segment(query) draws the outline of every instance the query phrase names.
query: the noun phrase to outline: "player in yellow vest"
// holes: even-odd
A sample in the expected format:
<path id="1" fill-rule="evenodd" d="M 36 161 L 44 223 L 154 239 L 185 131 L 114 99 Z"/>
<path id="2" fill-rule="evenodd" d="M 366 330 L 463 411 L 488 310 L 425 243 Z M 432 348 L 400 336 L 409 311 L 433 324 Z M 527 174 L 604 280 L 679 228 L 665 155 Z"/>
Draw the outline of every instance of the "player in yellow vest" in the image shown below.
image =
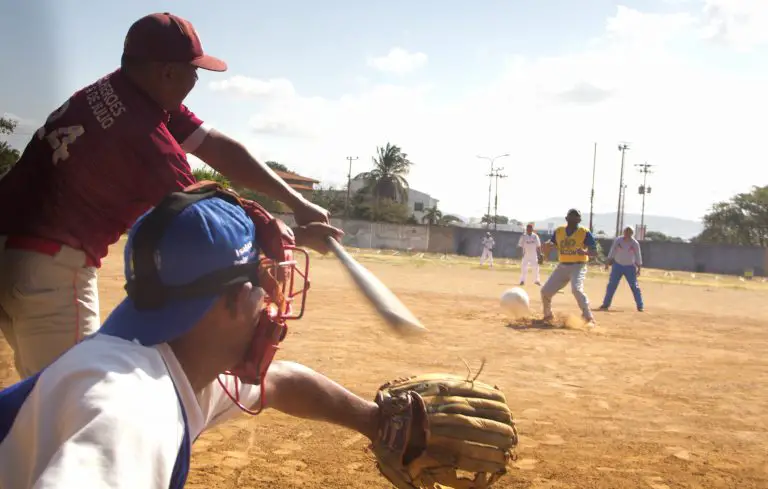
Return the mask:
<path id="1" fill-rule="evenodd" d="M 556 247 L 558 254 L 558 265 L 548 279 L 541 290 L 544 317 L 545 321 L 551 320 L 553 316 L 551 305 L 552 299 L 556 293 L 562 289 L 570 282 L 572 292 L 582 312 L 582 316 L 590 325 L 594 325 L 594 319 L 583 287 L 590 256 L 596 256 L 596 242 L 589 230 L 580 225 L 581 215 L 577 209 L 570 209 L 566 217 L 567 224 L 556 229 L 552 237 L 543 247 L 545 256 L 549 254 L 552 247 Z"/>

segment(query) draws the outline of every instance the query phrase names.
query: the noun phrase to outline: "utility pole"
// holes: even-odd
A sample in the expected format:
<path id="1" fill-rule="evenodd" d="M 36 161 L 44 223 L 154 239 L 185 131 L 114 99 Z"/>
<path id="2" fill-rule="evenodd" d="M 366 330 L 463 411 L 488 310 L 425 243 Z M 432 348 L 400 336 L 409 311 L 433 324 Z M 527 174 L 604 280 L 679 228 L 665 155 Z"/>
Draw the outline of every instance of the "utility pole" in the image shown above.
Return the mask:
<path id="1" fill-rule="evenodd" d="M 352 156 L 348 156 L 345 158 L 349 161 L 348 178 L 347 195 L 345 205 L 345 218 L 349 220 L 349 208 L 351 192 L 351 173 L 352 161 L 359 159 L 357 156 L 353 157 Z"/>
<path id="2" fill-rule="evenodd" d="M 647 178 L 648 174 L 653 173 L 650 169 L 653 165 L 647 163 L 634 165 L 639 168 L 638 169 L 639 172 L 643 174 L 643 184 L 639 188 L 639 192 L 642 196 L 642 201 L 641 222 L 640 226 L 642 235 L 641 233 L 640 239 L 645 240 L 645 232 L 644 219 L 645 203 L 646 195 L 651 193 L 651 187 L 647 187 Z"/>
<path id="3" fill-rule="evenodd" d="M 478 154 L 477 158 L 482 159 L 488 160 L 490 163 L 490 173 L 486 176 L 489 176 L 488 200 L 487 209 L 487 213 L 488 221 L 486 224 L 486 228 L 489 229 L 490 227 L 491 198 L 492 190 L 493 179 L 494 165 L 495 160 L 503 157 L 507 157 L 510 155 L 507 153 L 493 157 L 479 156 Z"/>
<path id="4" fill-rule="evenodd" d="M 623 187 L 621 205 L 621 211 L 620 232 L 621 230 L 622 234 L 625 227 L 625 212 L 626 192 L 627 186 L 626 183 Z"/>
<path id="5" fill-rule="evenodd" d="M 593 163 L 592 184 L 590 202 L 590 212 L 589 227 L 590 233 L 594 233 L 593 224 L 593 213 L 595 190 L 595 182 L 596 160 L 597 142 L 594 143 L 593 159 Z"/>
<path id="6" fill-rule="evenodd" d="M 624 175 L 625 153 L 629 148 L 628 144 L 624 143 L 620 143 L 618 146 L 618 149 L 621 153 L 621 168 L 620 173 L 619 192 L 617 209 L 616 224 L 616 237 L 619 237 L 621 234 L 621 228 L 622 201 L 624 186 Z"/>
<path id="7" fill-rule="evenodd" d="M 496 188 L 494 200 L 494 231 L 498 230 L 497 229 L 498 213 L 498 183 L 499 179 L 507 178 L 507 175 L 500 174 L 499 172 L 505 168 L 501 167 L 494 170 L 493 177 L 496 183 Z"/>

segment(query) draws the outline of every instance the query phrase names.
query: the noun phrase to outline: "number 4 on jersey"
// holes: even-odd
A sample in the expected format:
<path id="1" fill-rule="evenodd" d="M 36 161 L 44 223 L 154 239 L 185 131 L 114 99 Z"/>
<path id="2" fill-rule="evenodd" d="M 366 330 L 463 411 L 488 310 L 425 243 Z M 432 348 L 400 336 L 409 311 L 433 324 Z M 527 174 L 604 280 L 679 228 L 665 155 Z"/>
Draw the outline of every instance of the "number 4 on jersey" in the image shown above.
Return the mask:
<path id="1" fill-rule="evenodd" d="M 53 150 L 52 157 L 54 166 L 60 161 L 64 161 L 69 158 L 68 145 L 75 142 L 75 140 L 85 132 L 82 125 L 57 128 L 45 135 L 44 128 L 40 128 L 37 132 L 38 139 L 45 139 L 51 146 Z"/>

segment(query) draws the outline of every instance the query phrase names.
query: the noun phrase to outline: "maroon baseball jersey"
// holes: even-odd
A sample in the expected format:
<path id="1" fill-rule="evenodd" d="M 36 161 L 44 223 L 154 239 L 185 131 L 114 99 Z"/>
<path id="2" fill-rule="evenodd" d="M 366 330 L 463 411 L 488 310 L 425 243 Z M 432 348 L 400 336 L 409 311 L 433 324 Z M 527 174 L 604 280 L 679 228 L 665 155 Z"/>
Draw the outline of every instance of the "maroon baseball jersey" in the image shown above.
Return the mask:
<path id="1" fill-rule="evenodd" d="M 52 114 L 31 139 L 17 164 L 0 181 L 0 235 L 42 238 L 83 250 L 97 264 L 107 255 L 108 249 L 140 216 L 169 193 L 195 182 L 184 150 L 192 151 L 202 140 L 205 134 L 201 121 L 183 105 L 175 112 L 167 113 L 130 81 L 122 72 L 118 70 L 77 92 Z"/>

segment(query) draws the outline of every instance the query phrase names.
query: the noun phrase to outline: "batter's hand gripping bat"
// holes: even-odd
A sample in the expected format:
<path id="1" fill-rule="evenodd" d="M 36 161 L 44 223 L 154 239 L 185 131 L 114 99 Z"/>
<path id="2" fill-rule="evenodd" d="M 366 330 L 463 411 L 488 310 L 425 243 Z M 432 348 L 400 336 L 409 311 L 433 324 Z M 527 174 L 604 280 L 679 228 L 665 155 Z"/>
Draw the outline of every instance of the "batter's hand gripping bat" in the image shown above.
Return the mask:
<path id="1" fill-rule="evenodd" d="M 398 333 L 402 335 L 411 335 L 424 333 L 428 331 L 406 306 L 374 275 L 351 256 L 338 241 L 331 237 L 327 237 L 329 247 L 342 264 L 356 284 L 386 323 Z"/>

